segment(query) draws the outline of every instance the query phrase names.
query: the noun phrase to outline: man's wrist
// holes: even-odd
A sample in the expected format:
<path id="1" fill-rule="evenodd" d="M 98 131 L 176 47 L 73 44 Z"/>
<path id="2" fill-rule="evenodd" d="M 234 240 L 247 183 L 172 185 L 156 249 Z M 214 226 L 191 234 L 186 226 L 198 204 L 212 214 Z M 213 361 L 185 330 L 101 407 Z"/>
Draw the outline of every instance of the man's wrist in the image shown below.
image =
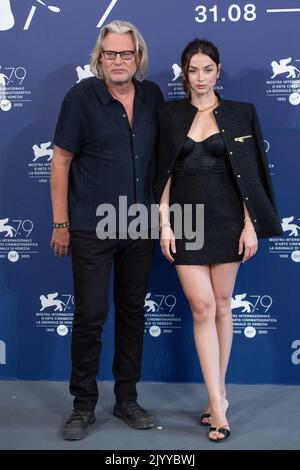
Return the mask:
<path id="1" fill-rule="evenodd" d="M 69 220 L 64 222 L 53 222 L 53 228 L 59 228 L 57 229 L 65 228 L 69 228 L 70 224 Z"/>

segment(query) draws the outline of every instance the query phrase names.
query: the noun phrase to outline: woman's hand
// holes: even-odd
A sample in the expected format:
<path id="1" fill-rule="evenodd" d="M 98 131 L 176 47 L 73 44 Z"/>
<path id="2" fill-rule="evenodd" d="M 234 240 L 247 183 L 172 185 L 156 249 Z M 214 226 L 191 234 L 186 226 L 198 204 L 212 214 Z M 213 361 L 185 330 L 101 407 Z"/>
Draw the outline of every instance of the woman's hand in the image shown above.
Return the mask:
<path id="1" fill-rule="evenodd" d="M 239 255 L 243 253 L 244 251 L 244 257 L 243 255 L 242 263 L 244 263 L 250 259 L 256 254 L 258 247 L 258 241 L 256 233 L 254 229 L 246 229 L 241 232 L 241 235 L 239 241 Z"/>
<path id="2" fill-rule="evenodd" d="M 164 226 L 161 228 L 160 237 L 160 246 L 163 254 L 167 259 L 169 261 L 174 263 L 174 259 L 171 254 L 170 250 L 170 248 L 173 253 L 176 253 L 176 248 L 175 237 L 173 231 L 170 226 Z"/>

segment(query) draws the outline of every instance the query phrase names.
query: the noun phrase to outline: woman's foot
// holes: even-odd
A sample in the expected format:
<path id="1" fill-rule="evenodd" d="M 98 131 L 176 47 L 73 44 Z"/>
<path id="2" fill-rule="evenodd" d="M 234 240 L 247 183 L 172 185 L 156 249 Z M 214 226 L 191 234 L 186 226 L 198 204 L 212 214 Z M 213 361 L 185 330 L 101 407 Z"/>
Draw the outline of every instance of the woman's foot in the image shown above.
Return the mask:
<path id="1" fill-rule="evenodd" d="M 213 441 L 214 442 L 219 442 L 223 441 L 230 436 L 230 430 L 228 427 L 224 426 L 223 426 L 219 428 L 214 427 L 210 427 L 210 429 L 208 435 L 209 440 Z M 214 435 L 214 434 L 218 434 L 218 436 L 216 439 Z"/>
<path id="2" fill-rule="evenodd" d="M 203 426 L 207 426 L 205 427 L 211 426 L 211 406 L 209 402 L 208 403 L 203 412 L 203 413 L 200 418 L 200 424 Z M 229 406 L 227 399 L 226 401 L 226 391 L 224 391 L 224 392 L 222 395 L 223 399 L 227 402 L 228 405 L 227 408 L 228 410 Z"/>
<path id="3" fill-rule="evenodd" d="M 223 400 L 214 404 L 211 408 L 211 426 L 208 433 L 208 437 L 211 441 L 218 442 L 222 441 L 230 436 L 230 428 L 226 416 L 229 405 L 228 401 L 224 398 Z"/>
<path id="4" fill-rule="evenodd" d="M 211 418 L 210 407 L 208 406 L 205 410 L 203 414 L 201 416 L 200 420 L 200 424 L 203 426 L 210 426 L 211 424 Z"/>

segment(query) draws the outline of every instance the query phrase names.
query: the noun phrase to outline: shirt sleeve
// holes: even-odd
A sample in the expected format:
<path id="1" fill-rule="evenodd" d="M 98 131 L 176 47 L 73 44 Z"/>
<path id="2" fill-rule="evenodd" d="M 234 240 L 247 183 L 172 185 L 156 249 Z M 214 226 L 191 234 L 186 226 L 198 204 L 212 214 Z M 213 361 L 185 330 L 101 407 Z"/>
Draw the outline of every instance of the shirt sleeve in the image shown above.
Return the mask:
<path id="1" fill-rule="evenodd" d="M 84 137 L 84 130 L 82 121 L 83 117 L 83 112 L 80 97 L 72 88 L 65 97 L 61 107 L 56 127 L 54 139 L 54 144 L 63 149 L 73 153 L 78 153 Z"/>

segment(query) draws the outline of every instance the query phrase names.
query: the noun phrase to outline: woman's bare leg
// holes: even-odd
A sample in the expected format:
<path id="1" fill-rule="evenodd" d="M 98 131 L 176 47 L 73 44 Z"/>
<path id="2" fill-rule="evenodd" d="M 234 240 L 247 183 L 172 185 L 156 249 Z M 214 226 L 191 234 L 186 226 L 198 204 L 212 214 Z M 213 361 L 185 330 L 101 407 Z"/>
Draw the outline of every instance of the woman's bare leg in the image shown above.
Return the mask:
<path id="1" fill-rule="evenodd" d="M 231 301 L 233 291 L 237 273 L 240 265 L 239 261 L 236 263 L 215 264 L 210 266 L 211 279 L 216 305 L 216 323 L 219 341 L 220 355 L 220 371 L 222 390 L 222 395 L 226 398 L 225 378 L 229 360 L 231 349 L 233 333 L 232 328 Z M 209 405 L 205 411 L 210 412 Z"/>
<path id="2" fill-rule="evenodd" d="M 194 331 L 195 343 L 204 379 L 207 387 L 209 398 L 209 405 L 206 410 L 212 414 L 212 423 L 213 427 L 228 426 L 226 412 L 228 405 L 226 398 L 225 378 L 232 344 L 232 330 L 231 299 L 237 272 L 240 262 L 200 266 L 176 266 L 177 272 L 186 296 L 190 304 L 194 321 Z M 222 439 L 224 435 L 217 432 L 211 432 L 210 439 Z"/>
<path id="3" fill-rule="evenodd" d="M 221 392 L 223 399 L 223 404 L 221 408 L 219 404 L 215 406 L 211 405 L 210 409 L 211 415 L 211 424 L 217 428 L 228 424 L 225 413 L 228 407 L 228 403 L 226 399 L 226 388 L 225 381 L 228 364 L 231 350 L 233 334 L 231 307 L 231 300 L 237 273 L 239 268 L 240 262 L 216 264 L 211 265 L 210 273 L 213 291 L 216 304 L 216 324 L 219 342 L 220 358 L 220 374 Z M 210 433 L 210 438 L 217 439 L 225 438 L 223 434 L 216 432 Z"/>
<path id="4" fill-rule="evenodd" d="M 231 350 L 233 334 L 231 307 L 231 300 L 235 283 L 236 277 L 240 264 L 240 262 L 235 263 L 215 264 L 211 266 L 211 278 L 216 304 L 216 323 L 218 335 L 220 352 L 220 373 L 222 393 L 225 399 L 226 397 L 225 379 Z"/>
<path id="5" fill-rule="evenodd" d="M 220 374 L 220 357 L 219 342 L 216 324 L 216 306 L 213 289 L 211 281 L 210 266 L 193 266 L 177 265 L 176 267 L 179 278 L 188 301 L 193 315 L 195 344 L 199 359 L 203 376 L 208 392 L 210 404 L 222 402 Z"/>

